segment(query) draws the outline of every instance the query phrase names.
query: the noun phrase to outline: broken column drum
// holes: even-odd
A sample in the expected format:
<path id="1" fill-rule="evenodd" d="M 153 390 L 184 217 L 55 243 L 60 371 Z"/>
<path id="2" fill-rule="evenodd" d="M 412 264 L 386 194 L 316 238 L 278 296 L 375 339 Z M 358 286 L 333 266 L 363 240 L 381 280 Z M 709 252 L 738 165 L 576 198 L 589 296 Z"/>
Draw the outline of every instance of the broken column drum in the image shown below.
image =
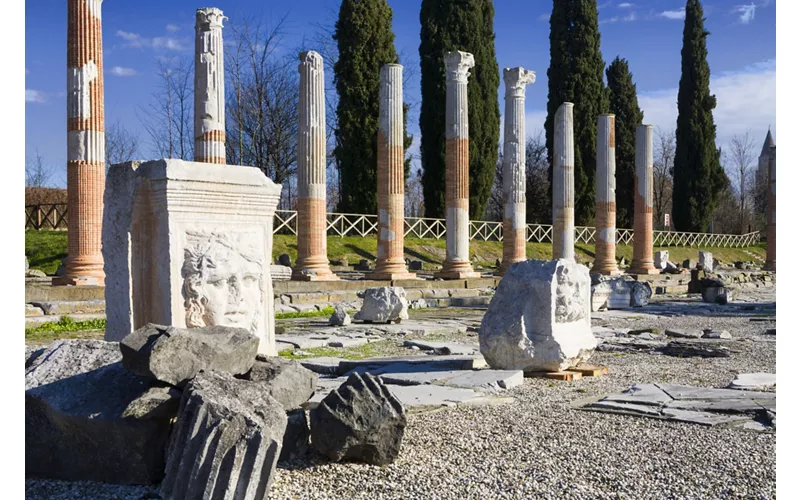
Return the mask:
<path id="1" fill-rule="evenodd" d="M 446 161 L 446 257 L 441 270 L 434 276 L 446 279 L 458 279 L 480 277 L 480 273 L 474 272 L 469 257 L 469 144 L 468 121 L 468 91 L 467 86 L 470 68 L 475 64 L 473 55 L 465 52 L 454 51 L 446 53 L 444 58 L 446 79 L 446 111 L 445 115 Z"/>
<path id="2" fill-rule="evenodd" d="M 225 106 L 222 22 L 227 19 L 219 8 L 202 8 L 196 10 L 195 68 L 194 91 L 194 141 L 194 159 L 198 162 L 226 164 L 225 136 Z"/>
<path id="3" fill-rule="evenodd" d="M 554 136 L 554 144 L 555 154 L 553 160 L 553 204 L 552 208 L 553 218 L 553 259 L 574 259 L 574 147 L 573 124 L 573 103 L 565 102 L 558 109 L 555 117 Z"/>
<path id="4" fill-rule="evenodd" d="M 776 145 L 771 145 L 769 153 L 769 157 L 768 176 L 769 180 L 768 203 L 768 221 L 767 240 L 766 259 L 763 270 L 776 271 Z"/>
<path id="5" fill-rule="evenodd" d="M 615 171 L 616 167 L 615 158 L 615 116 L 611 114 L 604 114 L 597 117 L 597 154 L 596 177 L 596 206 L 595 261 L 591 272 L 606 275 L 616 275 L 621 274 L 617 266 L 615 253 L 616 241 L 616 182 Z"/>
<path id="6" fill-rule="evenodd" d="M 628 271 L 631 274 L 658 274 L 659 270 L 655 269 L 653 257 L 653 132 L 652 125 L 638 125 L 636 132 L 635 184 L 636 188 L 634 203 L 634 232 L 633 255 L 632 261 Z"/>
<path id="7" fill-rule="evenodd" d="M 505 119 L 503 161 L 503 205 L 504 209 L 503 226 L 503 258 L 499 273 L 503 273 L 512 264 L 526 259 L 527 226 L 526 221 L 526 189 L 525 120 L 525 102 L 526 86 L 535 81 L 535 72 L 519 68 L 504 68 L 505 94 Z"/>
<path id="8" fill-rule="evenodd" d="M 404 168 L 403 123 L 403 66 L 396 64 L 385 64 L 380 71 L 379 106 L 379 124 L 377 141 L 378 221 L 378 232 L 377 259 L 375 271 L 369 275 L 369 279 L 382 280 L 390 280 L 415 278 L 417 274 L 408 272 L 404 258 L 404 189 L 405 185 Z"/>
<path id="9" fill-rule="evenodd" d="M 63 276 L 54 278 L 53 285 L 104 285 L 103 259 L 101 253 L 101 239 L 105 177 L 104 95 L 103 74 L 101 11 L 102 0 L 68 0 L 67 76 L 67 209 L 69 214 L 68 251 Z"/>
<path id="10" fill-rule="evenodd" d="M 326 133 L 323 59 L 316 51 L 301 52 L 299 56 L 301 62 L 298 68 L 300 74 L 299 117 L 297 152 L 298 193 L 297 208 L 297 229 L 298 257 L 291 279 L 308 281 L 319 280 L 337 280 L 337 276 L 331 272 L 327 255 L 327 240 L 326 161 Z"/>

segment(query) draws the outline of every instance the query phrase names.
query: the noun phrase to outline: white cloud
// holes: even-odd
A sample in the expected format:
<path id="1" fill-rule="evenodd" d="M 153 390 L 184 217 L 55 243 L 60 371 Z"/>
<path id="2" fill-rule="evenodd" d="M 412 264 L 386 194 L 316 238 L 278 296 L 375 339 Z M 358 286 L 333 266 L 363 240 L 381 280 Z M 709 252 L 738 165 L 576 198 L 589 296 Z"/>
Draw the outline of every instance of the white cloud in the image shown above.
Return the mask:
<path id="1" fill-rule="evenodd" d="M 169 24 L 166 26 L 166 30 L 169 32 L 175 32 L 179 30 L 180 28 L 180 27 L 174 24 Z"/>
<path id="2" fill-rule="evenodd" d="M 169 50 L 180 51 L 186 49 L 182 42 L 178 39 L 170 37 L 158 37 L 150 38 L 144 37 L 137 33 L 132 33 L 119 30 L 115 34 L 127 42 L 124 46 L 135 48 L 151 48 L 156 50 L 160 50 L 164 49 Z"/>
<path id="3" fill-rule="evenodd" d="M 627 22 L 636 21 L 637 17 L 635 12 L 631 12 L 627 15 L 622 17 L 618 16 L 615 16 L 611 18 L 600 20 L 599 24 L 613 23 L 620 22 Z"/>
<path id="4" fill-rule="evenodd" d="M 42 104 L 46 102 L 46 94 L 41 91 L 29 89 L 25 89 L 25 99 L 26 103 L 35 103 Z"/>
<path id="5" fill-rule="evenodd" d="M 129 76 L 133 76 L 138 73 L 132 68 L 128 68 L 119 66 L 113 66 L 110 71 L 113 75 L 126 77 Z"/>
<path id="6" fill-rule="evenodd" d="M 671 11 L 663 11 L 658 15 L 667 19 L 674 20 L 683 20 L 685 17 L 685 10 L 675 10 Z"/>
<path id="7" fill-rule="evenodd" d="M 624 3 L 620 3 L 618 6 L 618 8 L 631 8 L 635 6 L 631 3 L 625 2 Z"/>
<path id="8" fill-rule="evenodd" d="M 743 5 L 739 5 L 734 8 L 732 12 L 741 14 L 739 17 L 742 24 L 748 24 L 754 19 L 755 15 L 756 5 L 753 3 Z"/>
<path id="9" fill-rule="evenodd" d="M 547 21 L 550 19 L 551 15 L 550 13 L 543 13 L 545 14 L 541 14 L 538 18 L 539 21 Z"/>

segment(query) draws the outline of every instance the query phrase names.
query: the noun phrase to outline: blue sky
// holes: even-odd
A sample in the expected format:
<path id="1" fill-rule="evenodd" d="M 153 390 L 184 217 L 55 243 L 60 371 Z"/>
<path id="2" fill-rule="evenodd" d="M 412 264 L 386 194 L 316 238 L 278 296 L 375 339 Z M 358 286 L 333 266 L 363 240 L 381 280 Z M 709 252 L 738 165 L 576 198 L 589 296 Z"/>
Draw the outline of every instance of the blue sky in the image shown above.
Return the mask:
<path id="1" fill-rule="evenodd" d="M 286 16 L 283 46 L 288 53 L 319 32 L 319 25 L 333 25 L 341 0 L 246 0 L 238 1 L 224 0 L 202 5 L 182 0 L 106 0 L 103 5 L 106 124 L 119 120 L 126 128 L 139 133 L 144 145 L 138 157 L 148 159 L 147 137 L 136 115 L 136 108 L 146 104 L 156 84 L 155 63 L 157 56 L 192 55 L 194 12 L 199 5 L 221 7 L 231 24 L 245 17 L 260 16 L 273 23 Z M 703 3 L 707 20 L 709 60 L 712 73 L 712 91 L 719 101 L 715 113 L 719 146 L 725 147 L 733 134 L 751 131 L 759 148 L 767 128 L 771 126 L 777 142 L 776 117 L 776 13 L 774 0 L 710 0 Z M 602 56 L 607 64 L 618 55 L 628 59 L 646 122 L 666 130 L 675 128 L 677 88 L 680 76 L 680 58 L 684 0 L 599 1 Z M 38 151 L 56 170 L 54 184 L 65 185 L 66 139 L 66 2 L 62 0 L 26 0 L 25 38 L 26 156 Z M 537 82 L 528 86 L 526 106 L 528 134 L 533 135 L 543 127 L 547 95 L 547 68 L 549 64 L 549 18 L 552 0 L 499 0 L 495 2 L 496 49 L 499 68 L 521 66 L 537 72 Z M 407 71 L 413 73 L 405 88 L 406 100 L 413 105 L 408 132 L 418 136 L 419 78 L 418 55 L 420 25 L 418 0 L 388 0 L 393 9 L 396 46 Z M 498 90 L 502 106 L 503 87 Z M 417 151 L 418 137 L 411 149 Z"/>

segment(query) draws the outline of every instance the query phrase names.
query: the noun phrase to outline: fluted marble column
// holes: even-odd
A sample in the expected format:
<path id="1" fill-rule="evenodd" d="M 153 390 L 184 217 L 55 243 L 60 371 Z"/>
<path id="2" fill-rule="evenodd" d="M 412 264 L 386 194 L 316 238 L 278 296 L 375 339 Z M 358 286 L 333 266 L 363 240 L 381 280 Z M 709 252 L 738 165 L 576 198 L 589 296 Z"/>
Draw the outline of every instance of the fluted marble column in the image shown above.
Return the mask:
<path id="1" fill-rule="evenodd" d="M 102 0 L 68 0 L 67 69 L 67 145 L 68 149 L 67 170 L 68 212 L 69 216 L 68 247 L 68 256 L 65 262 L 64 276 L 53 279 L 55 285 L 104 285 L 105 276 L 101 251 L 101 240 L 105 175 L 104 96 L 102 48 L 101 8 Z"/>
<path id="2" fill-rule="evenodd" d="M 617 266 L 615 253 L 616 241 L 616 182 L 615 171 L 616 167 L 615 158 L 615 116 L 611 114 L 598 115 L 597 126 L 596 193 L 595 252 L 595 261 L 591 272 L 606 275 L 616 275 L 621 274 Z"/>
<path id="3" fill-rule="evenodd" d="M 763 270 L 776 271 L 776 145 L 771 145 L 769 153 L 768 175 L 769 180 L 768 203 L 768 221 L 767 238 L 766 259 Z"/>
<path id="4" fill-rule="evenodd" d="M 219 8 L 201 8 L 196 11 L 195 65 L 194 94 L 195 105 L 194 128 L 195 141 L 194 154 L 195 161 L 220 164 L 226 164 L 225 137 L 225 108 L 222 22 L 227 19 Z"/>
<path id="5" fill-rule="evenodd" d="M 655 268 L 653 257 L 653 136 L 652 125 L 638 125 L 636 132 L 635 185 L 636 186 L 634 204 L 634 233 L 633 256 L 628 273 L 633 274 L 659 274 L 659 270 Z"/>
<path id="6" fill-rule="evenodd" d="M 552 186 L 553 202 L 552 210 L 553 218 L 552 238 L 553 242 L 553 259 L 574 259 L 574 238 L 575 234 L 574 221 L 574 146 L 573 123 L 573 103 L 565 102 L 558 108 L 554 122 L 553 188 Z"/>
<path id="7" fill-rule="evenodd" d="M 367 277 L 377 280 L 411 279 L 416 277 L 415 273 L 408 272 L 404 258 L 404 196 L 405 178 L 404 174 L 403 119 L 403 66 L 396 64 L 387 64 L 380 68 L 379 107 L 379 125 L 377 141 L 378 163 L 377 167 L 378 217 L 378 240 L 376 269 Z"/>
<path id="8" fill-rule="evenodd" d="M 503 227 L 503 259 L 498 274 L 503 274 L 513 263 L 526 260 L 526 185 L 525 142 L 526 138 L 525 125 L 525 102 L 526 86 L 535 81 L 535 72 L 518 67 L 516 68 L 504 68 L 505 100 L 503 166 L 503 204 L 504 208 Z"/>
<path id="9" fill-rule="evenodd" d="M 298 191 L 297 210 L 297 233 L 298 257 L 291 279 L 310 281 L 339 279 L 330 269 L 327 256 L 326 183 L 326 134 L 323 59 L 316 51 L 300 52 L 300 66 L 299 120 L 297 152 Z"/>
<path id="10" fill-rule="evenodd" d="M 480 273 L 475 273 L 469 260 L 469 147 L 467 86 L 470 68 L 474 67 L 474 56 L 466 52 L 454 51 L 446 53 L 444 58 L 446 78 L 446 200 L 446 259 L 441 270 L 434 276 L 445 279 L 458 279 L 480 277 Z"/>

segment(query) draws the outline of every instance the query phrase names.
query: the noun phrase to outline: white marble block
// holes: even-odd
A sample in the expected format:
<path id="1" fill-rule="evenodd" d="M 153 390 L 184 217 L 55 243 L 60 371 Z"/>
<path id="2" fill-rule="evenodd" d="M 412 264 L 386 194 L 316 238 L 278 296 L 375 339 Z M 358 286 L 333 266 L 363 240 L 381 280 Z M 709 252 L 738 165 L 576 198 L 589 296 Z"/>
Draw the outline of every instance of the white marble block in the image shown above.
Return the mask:
<path id="1" fill-rule="evenodd" d="M 260 339 L 259 353 L 277 355 L 274 334 L 274 307 L 270 268 L 274 212 L 280 196 L 281 186 L 274 183 L 257 168 L 170 160 L 156 160 L 137 165 L 129 163 L 112 166 L 106 191 L 103 236 L 104 245 L 103 256 L 112 278 L 105 290 L 107 317 L 106 341 L 119 341 L 134 330 L 151 323 L 187 328 L 219 325 L 245 328 Z M 119 217 L 126 210 L 132 210 L 129 219 Z"/>
<path id="2" fill-rule="evenodd" d="M 514 264 L 507 270 L 482 321 L 479 336 L 481 352 L 491 368 L 530 371 L 560 371 L 586 362 L 598 344 L 591 331 L 590 294 L 590 276 L 587 268 L 571 259 L 559 259 L 551 261 L 528 260 Z"/>
<path id="3" fill-rule="evenodd" d="M 714 269 L 714 260 L 712 252 L 702 251 L 698 251 L 699 261 L 699 266 L 707 273 L 711 273 Z"/>
<path id="4" fill-rule="evenodd" d="M 659 271 L 666 269 L 669 258 L 669 251 L 656 251 L 655 256 L 654 263 L 655 261 L 655 266 Z"/>

